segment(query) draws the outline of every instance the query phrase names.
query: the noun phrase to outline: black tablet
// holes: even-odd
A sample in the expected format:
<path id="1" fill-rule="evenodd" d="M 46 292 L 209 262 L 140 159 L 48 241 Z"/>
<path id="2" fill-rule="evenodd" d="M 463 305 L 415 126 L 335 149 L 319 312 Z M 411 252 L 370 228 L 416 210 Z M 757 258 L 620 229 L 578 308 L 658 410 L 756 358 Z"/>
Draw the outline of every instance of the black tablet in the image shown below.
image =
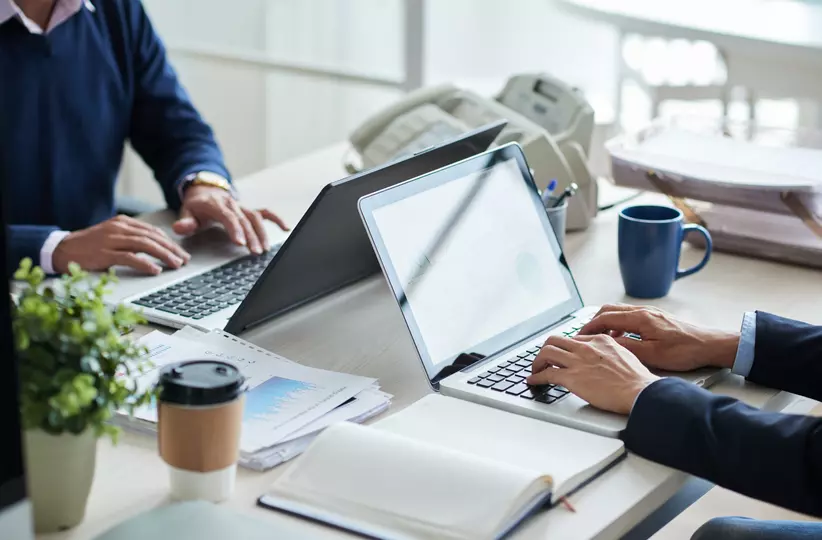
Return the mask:
<path id="1" fill-rule="evenodd" d="M 507 124 L 504 119 L 463 134 L 455 139 L 328 184 L 321 191 L 227 324 L 225 331 L 236 335 L 299 306 L 379 272 L 380 268 L 358 213 L 357 204 L 361 197 L 486 151 Z"/>

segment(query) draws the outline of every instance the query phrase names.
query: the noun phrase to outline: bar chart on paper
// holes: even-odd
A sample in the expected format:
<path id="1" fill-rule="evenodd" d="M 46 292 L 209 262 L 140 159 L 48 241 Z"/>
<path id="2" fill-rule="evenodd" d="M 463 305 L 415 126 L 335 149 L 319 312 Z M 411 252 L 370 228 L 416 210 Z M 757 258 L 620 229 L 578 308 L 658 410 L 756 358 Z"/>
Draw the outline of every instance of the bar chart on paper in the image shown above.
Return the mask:
<path id="1" fill-rule="evenodd" d="M 243 451 L 259 446 L 264 439 L 270 444 L 272 432 L 279 432 L 282 437 L 292 430 L 288 428 L 289 424 L 299 425 L 296 421 L 329 398 L 329 389 L 315 383 L 274 376 L 247 392 L 244 410 L 242 444 Z"/>
<path id="2" fill-rule="evenodd" d="M 244 412 L 244 422 L 252 423 L 256 421 L 263 422 L 269 425 L 279 417 L 284 419 L 292 417 L 292 413 L 304 410 L 305 395 L 317 391 L 317 385 L 311 383 L 274 376 L 259 385 L 247 394 Z"/>
<path id="3" fill-rule="evenodd" d="M 151 332 L 138 341 L 147 353 L 140 359 L 150 362 L 146 370 L 139 375 L 123 373 L 123 377 L 135 378 L 137 386 L 148 387 L 156 385 L 160 371 L 171 363 L 207 359 L 220 360 L 237 366 L 245 378 L 244 409 L 240 449 L 243 454 L 251 455 L 263 449 L 275 447 L 288 436 L 305 428 L 364 391 L 375 387 L 376 379 L 321 370 L 304 366 L 222 332 L 203 333 L 192 329 L 184 329 L 174 335 L 167 335 L 159 331 Z M 153 402 L 136 410 L 131 418 L 126 410 L 119 411 L 115 419 L 124 426 L 149 433 L 156 433 L 158 414 L 157 406 Z"/>

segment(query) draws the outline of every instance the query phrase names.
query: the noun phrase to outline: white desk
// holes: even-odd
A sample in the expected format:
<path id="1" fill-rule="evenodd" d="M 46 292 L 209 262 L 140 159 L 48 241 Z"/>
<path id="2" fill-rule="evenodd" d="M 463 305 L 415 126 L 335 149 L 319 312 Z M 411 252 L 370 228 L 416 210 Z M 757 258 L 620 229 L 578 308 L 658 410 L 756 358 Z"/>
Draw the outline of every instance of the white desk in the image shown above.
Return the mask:
<path id="1" fill-rule="evenodd" d="M 381 277 L 361 283 L 276 320 L 269 326 L 243 337 L 302 363 L 379 377 L 384 389 L 394 394 L 394 413 L 430 391 L 396 308 Z M 822 297 L 822 281 L 818 272 L 717 254 L 705 271 L 676 284 L 670 296 L 655 303 L 685 317 L 728 328 L 737 328 L 743 311 L 757 307 L 821 323 L 822 314 L 813 309 L 810 299 Z M 515 538 L 617 538 L 668 499 L 683 483 L 687 476 L 632 455 L 573 498 L 578 514 L 559 509 L 543 514 L 517 533 Z M 76 529 L 44 538 L 87 540 L 120 521 L 167 501 L 166 465 L 158 457 L 154 438 L 126 433 L 117 448 L 104 441 L 99 446 L 97 470 L 85 521 Z M 242 180 L 239 187 L 249 200 L 268 204 L 293 224 L 323 184 L 342 175 L 340 161 L 344 145 L 337 145 Z M 588 232 L 568 235 L 566 242 L 568 255 L 584 297 L 590 303 L 624 301 L 616 255 L 616 215 L 613 211 L 602 214 Z M 283 470 L 283 466 L 263 474 L 240 470 L 236 494 L 227 505 L 271 521 L 273 537 L 299 537 L 340 538 L 345 534 L 253 506 L 256 500 Z M 718 386 L 716 390 L 741 397 L 752 404 L 777 406 L 776 392 L 745 384 L 740 378 L 734 378 Z"/>
<path id="2" fill-rule="evenodd" d="M 822 3 L 810 0 L 667 0 L 559 0 L 559 6 L 571 13 L 615 26 L 623 36 L 632 33 L 648 36 L 659 36 L 671 39 L 705 40 L 714 44 L 721 52 L 727 65 L 727 88 L 740 86 L 750 90 L 749 101 L 761 98 L 791 98 L 822 100 Z M 688 92 L 689 88 L 664 86 L 659 89 L 674 96 Z M 698 88 L 692 88 L 694 99 L 704 99 Z M 621 60 L 623 76 L 626 70 Z"/>

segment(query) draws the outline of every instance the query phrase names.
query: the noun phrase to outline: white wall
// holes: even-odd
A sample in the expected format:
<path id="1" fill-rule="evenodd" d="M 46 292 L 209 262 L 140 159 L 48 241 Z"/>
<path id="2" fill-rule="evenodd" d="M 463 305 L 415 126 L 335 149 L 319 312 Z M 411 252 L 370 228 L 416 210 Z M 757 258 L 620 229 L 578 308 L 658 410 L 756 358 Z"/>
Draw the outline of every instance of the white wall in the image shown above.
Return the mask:
<path id="1" fill-rule="evenodd" d="M 276 0 L 270 1 L 267 13 L 267 53 L 273 60 L 379 78 L 401 81 L 404 73 L 402 62 L 403 0 Z M 267 79 L 268 121 L 267 163 L 276 163 L 343 139 L 365 118 L 400 97 L 401 93 L 393 89 L 291 75 L 272 73 Z"/>
<path id="2" fill-rule="evenodd" d="M 495 92 L 501 89 L 505 81 L 511 74 L 526 72 L 548 72 L 582 89 L 595 106 L 608 106 L 615 92 L 618 35 L 612 28 L 572 17 L 560 11 L 551 0 L 429 0 L 426 18 L 426 80 L 432 83 L 454 80 L 476 85 L 479 91 Z"/>
<path id="3" fill-rule="evenodd" d="M 266 47 L 266 12 L 269 5 L 278 2 L 274 0 L 142 0 L 158 32 L 165 41 L 172 46 L 180 43 L 191 42 L 249 50 L 263 51 Z"/>
<path id="4" fill-rule="evenodd" d="M 372 76 L 378 76 L 399 81 L 403 79 L 403 0 L 268 0 L 266 49 L 272 59 Z"/>

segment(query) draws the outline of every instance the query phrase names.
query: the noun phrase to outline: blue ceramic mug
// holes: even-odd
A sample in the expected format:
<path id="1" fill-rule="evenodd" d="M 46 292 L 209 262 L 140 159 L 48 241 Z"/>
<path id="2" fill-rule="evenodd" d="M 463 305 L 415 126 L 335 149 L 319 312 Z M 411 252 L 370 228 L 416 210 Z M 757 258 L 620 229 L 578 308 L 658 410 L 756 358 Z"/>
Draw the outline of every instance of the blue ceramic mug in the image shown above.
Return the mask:
<path id="1" fill-rule="evenodd" d="M 674 281 L 697 272 L 707 264 L 712 250 L 712 240 L 708 230 L 696 224 L 684 224 L 683 212 L 671 207 L 651 205 L 640 205 L 626 208 L 619 213 L 618 246 L 620 268 L 626 294 L 636 298 L 659 298 L 667 295 Z M 688 232 L 698 232 L 704 236 L 706 249 L 705 254 L 701 262 L 691 268 L 684 270 L 678 269 L 682 242 Z"/>

